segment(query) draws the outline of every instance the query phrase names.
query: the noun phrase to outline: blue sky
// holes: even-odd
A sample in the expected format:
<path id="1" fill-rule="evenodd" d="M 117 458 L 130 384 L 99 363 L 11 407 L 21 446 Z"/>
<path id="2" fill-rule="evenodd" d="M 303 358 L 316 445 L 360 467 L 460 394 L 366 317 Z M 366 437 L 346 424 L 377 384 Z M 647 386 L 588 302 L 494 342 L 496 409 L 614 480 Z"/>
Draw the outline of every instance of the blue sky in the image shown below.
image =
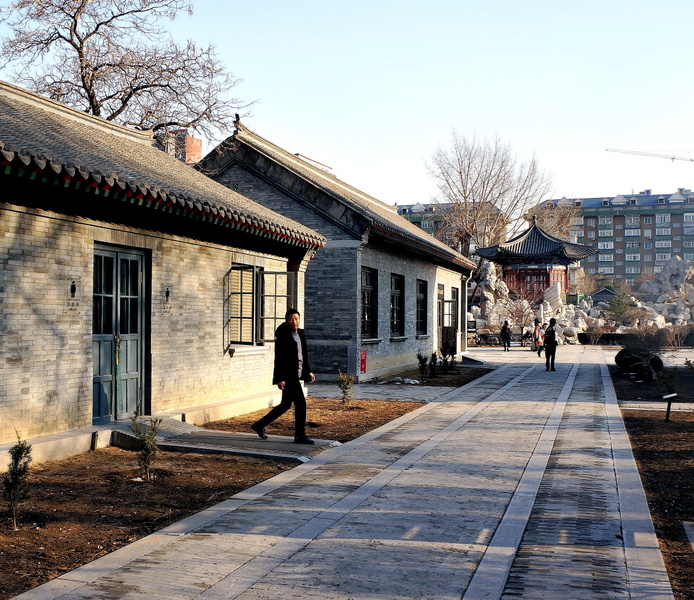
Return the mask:
<path id="1" fill-rule="evenodd" d="M 694 85 L 690 70 L 694 51 L 688 35 L 694 20 L 694 2 L 674 0 L 647 1 L 587 0 L 580 2 L 504 0 L 422 0 L 279 1 L 196 0 L 194 17 L 179 17 L 171 27 L 179 42 L 189 38 L 202 45 L 214 44 L 230 70 L 243 80 L 234 94 L 258 102 L 243 122 L 254 131 L 290 151 L 302 154 L 330 166 L 337 177 L 388 203 L 429 202 L 435 191 L 425 164 L 438 145 L 448 145 L 453 128 L 466 135 L 499 136 L 511 143 L 521 159 L 534 155 L 552 176 L 556 196 L 583 197 L 625 194 L 649 188 L 656 193 L 672 192 L 679 187 L 694 188 L 694 163 L 605 152 L 610 147 L 694 157 L 692 134 Z"/>

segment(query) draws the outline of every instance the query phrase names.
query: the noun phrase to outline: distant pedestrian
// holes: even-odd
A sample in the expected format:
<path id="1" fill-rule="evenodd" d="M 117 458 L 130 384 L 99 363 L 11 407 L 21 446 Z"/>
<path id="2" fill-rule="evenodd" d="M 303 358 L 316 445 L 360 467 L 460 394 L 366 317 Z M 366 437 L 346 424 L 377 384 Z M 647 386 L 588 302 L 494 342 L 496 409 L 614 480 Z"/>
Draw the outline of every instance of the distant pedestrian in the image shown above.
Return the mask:
<path id="1" fill-rule="evenodd" d="M 555 371 L 555 360 L 557 344 L 556 329 L 555 330 L 556 322 L 556 318 L 551 318 L 548 326 L 544 333 L 544 347 L 546 359 L 546 371 Z"/>
<path id="2" fill-rule="evenodd" d="M 543 323 L 540 329 L 538 338 L 539 342 L 537 349 L 538 357 L 541 357 L 541 352 L 545 349 L 544 344 L 545 332 L 548 326 L 547 323 Z"/>
<path id="3" fill-rule="evenodd" d="M 537 352 L 539 357 L 542 347 L 542 332 L 540 320 L 537 317 L 534 321 L 534 326 L 532 334 L 533 346 L 533 351 Z"/>
<path id="4" fill-rule="evenodd" d="M 504 323 L 501 329 L 500 336 L 501 341 L 505 351 L 510 351 L 511 332 L 509 326 L 508 321 L 504 321 Z"/>

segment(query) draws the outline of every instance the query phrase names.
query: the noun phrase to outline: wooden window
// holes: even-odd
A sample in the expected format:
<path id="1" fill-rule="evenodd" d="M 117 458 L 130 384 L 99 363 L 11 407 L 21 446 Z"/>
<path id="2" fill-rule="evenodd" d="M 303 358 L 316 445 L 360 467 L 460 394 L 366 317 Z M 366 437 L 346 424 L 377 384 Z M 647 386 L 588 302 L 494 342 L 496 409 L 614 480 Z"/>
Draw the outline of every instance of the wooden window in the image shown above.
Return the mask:
<path id="1" fill-rule="evenodd" d="M 273 340 L 276 328 L 283 322 L 286 311 L 297 306 L 297 296 L 296 273 L 265 271 L 257 266 L 234 264 L 224 276 L 223 287 L 223 336 L 225 353 L 234 345 L 261 345 L 265 342 Z"/>
<path id="2" fill-rule="evenodd" d="M 378 271 L 374 269 L 363 267 L 361 273 L 361 333 L 364 338 L 376 338 L 378 334 L 377 327 L 378 304 L 377 301 L 377 285 Z"/>
<path id="3" fill-rule="evenodd" d="M 416 335 L 426 335 L 428 332 L 427 322 L 428 314 L 428 281 L 418 279 L 416 283 Z"/>
<path id="4" fill-rule="evenodd" d="M 405 285 L 404 276 L 396 274 L 391 274 L 391 284 L 390 288 L 391 294 L 391 309 L 390 314 L 391 330 L 390 332 L 392 336 L 404 336 L 405 332 L 405 313 L 404 309 L 405 301 Z"/>

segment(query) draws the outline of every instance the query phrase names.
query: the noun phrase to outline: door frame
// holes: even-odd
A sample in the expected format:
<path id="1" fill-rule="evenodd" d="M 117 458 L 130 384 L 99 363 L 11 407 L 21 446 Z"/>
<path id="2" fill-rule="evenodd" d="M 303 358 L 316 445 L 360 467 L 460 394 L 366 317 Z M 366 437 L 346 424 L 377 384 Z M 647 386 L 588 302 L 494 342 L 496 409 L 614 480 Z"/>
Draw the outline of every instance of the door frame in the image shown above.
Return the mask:
<path id="1" fill-rule="evenodd" d="M 95 243 L 93 266 L 97 255 L 108 256 L 113 256 L 117 259 L 114 264 L 115 275 L 114 280 L 115 297 L 118 297 L 119 274 L 118 257 L 128 255 L 138 257 L 141 266 L 139 288 L 139 311 L 140 329 L 138 338 L 140 349 L 137 368 L 139 373 L 137 409 L 140 414 L 151 414 L 151 257 L 151 252 L 140 248 L 107 244 L 103 243 Z M 119 414 L 118 407 L 117 382 L 115 378 L 116 369 L 112 368 L 111 396 L 109 400 L 109 415 L 93 416 L 93 423 L 100 423 L 131 418 L 130 413 Z M 116 328 L 117 318 L 120 312 L 117 300 L 113 309 L 115 318 L 112 329 Z M 97 365 L 93 364 L 93 379 L 97 378 Z M 113 367 L 115 367 L 115 354 L 111 348 L 111 358 Z M 92 348 L 95 341 L 94 327 L 92 324 Z M 94 410 L 94 392 L 91 409 Z M 92 311 L 94 311 L 94 302 L 92 298 Z"/>

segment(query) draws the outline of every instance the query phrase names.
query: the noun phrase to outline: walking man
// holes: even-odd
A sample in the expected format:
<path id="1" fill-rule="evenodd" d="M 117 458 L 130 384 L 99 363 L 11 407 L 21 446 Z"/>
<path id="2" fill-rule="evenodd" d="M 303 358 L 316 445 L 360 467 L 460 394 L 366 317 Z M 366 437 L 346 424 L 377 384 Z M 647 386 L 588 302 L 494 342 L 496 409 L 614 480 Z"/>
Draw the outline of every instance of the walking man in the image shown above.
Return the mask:
<path id="1" fill-rule="evenodd" d="M 277 329 L 275 333 L 275 341 L 273 383 L 282 391 L 282 398 L 280 404 L 272 409 L 263 417 L 251 426 L 261 439 L 267 439 L 265 428 L 289 409 L 294 403 L 295 430 L 294 443 L 301 444 L 314 444 L 314 440 L 306 436 L 306 401 L 301 381 L 312 383 L 316 380 L 309 363 L 307 347 L 304 330 L 300 328 L 300 312 L 294 309 L 289 309 L 286 314 L 285 321 Z"/>

